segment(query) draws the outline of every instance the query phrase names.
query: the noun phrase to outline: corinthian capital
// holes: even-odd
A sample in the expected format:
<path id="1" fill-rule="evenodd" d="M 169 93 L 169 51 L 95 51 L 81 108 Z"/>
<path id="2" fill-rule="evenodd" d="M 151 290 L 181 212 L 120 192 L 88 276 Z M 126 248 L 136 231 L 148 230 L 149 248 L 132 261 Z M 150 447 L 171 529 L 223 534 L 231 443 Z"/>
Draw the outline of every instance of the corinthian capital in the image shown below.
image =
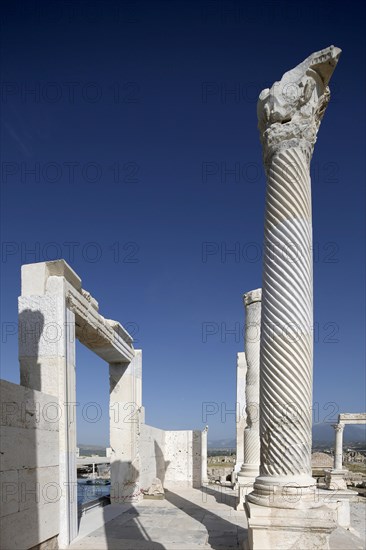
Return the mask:
<path id="1" fill-rule="evenodd" d="M 345 425 L 341 423 L 339 424 L 334 424 L 332 425 L 336 432 L 343 432 Z"/>
<path id="2" fill-rule="evenodd" d="M 270 89 L 264 89 L 260 94 L 257 107 L 258 123 L 263 149 L 264 160 L 266 167 L 274 152 L 292 147 L 300 147 L 304 152 L 309 162 L 311 158 L 319 126 L 330 98 L 328 84 L 342 51 L 333 45 L 329 47 L 314 53 L 293 69 L 285 73 L 279 82 L 275 82 Z"/>

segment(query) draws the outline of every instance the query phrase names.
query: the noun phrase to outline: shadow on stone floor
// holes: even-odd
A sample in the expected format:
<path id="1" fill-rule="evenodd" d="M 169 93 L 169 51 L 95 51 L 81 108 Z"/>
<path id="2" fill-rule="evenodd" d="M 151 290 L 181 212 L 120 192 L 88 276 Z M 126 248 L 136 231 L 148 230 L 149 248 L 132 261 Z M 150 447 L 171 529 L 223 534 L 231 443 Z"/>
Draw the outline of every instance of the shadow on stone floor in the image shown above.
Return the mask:
<path id="1" fill-rule="evenodd" d="M 217 485 L 212 487 L 206 486 L 201 487 L 200 490 L 202 491 L 203 495 L 207 494 L 213 496 L 216 500 L 217 503 L 221 504 L 225 504 L 236 511 L 236 508 L 238 499 L 237 495 L 232 493 L 233 490 L 229 487 Z"/>
<path id="2" fill-rule="evenodd" d="M 106 550 L 165 550 L 164 546 L 154 540 L 158 535 L 149 529 L 149 533 L 145 528 L 140 518 L 140 513 L 132 504 L 131 507 L 123 513 L 110 521 L 105 517 L 104 525 L 93 533 L 91 538 L 96 542 L 99 537 L 101 546 Z M 112 501 L 123 503 L 127 503 L 134 499 L 135 491 L 139 492 L 139 487 L 137 481 L 139 477 L 139 472 L 130 461 L 113 461 L 111 464 L 111 493 Z M 98 550 L 99 546 L 94 548 L 89 550 Z M 104 547 L 102 544 L 103 537 L 105 541 Z M 150 527 L 149 521 L 147 524 Z"/>
<path id="3" fill-rule="evenodd" d="M 166 500 L 181 510 L 185 513 L 198 521 L 204 526 L 207 531 L 208 538 L 207 542 L 209 547 L 215 550 L 228 550 L 232 548 L 238 549 L 240 541 L 246 538 L 247 529 L 225 519 L 216 514 L 211 510 L 200 506 L 192 501 L 186 499 L 170 490 L 165 490 L 165 496 Z M 215 491 L 211 493 L 216 499 Z M 201 496 L 204 498 L 204 491 Z"/>

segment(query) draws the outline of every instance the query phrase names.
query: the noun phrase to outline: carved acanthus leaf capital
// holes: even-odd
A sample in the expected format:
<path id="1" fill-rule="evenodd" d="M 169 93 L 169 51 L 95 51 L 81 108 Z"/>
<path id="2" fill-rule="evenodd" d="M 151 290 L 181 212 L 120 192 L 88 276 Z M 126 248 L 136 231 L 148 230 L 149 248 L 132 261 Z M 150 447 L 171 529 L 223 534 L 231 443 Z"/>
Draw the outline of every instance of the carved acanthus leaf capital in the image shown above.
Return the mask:
<path id="1" fill-rule="evenodd" d="M 275 82 L 270 89 L 264 89 L 260 94 L 257 107 L 258 123 L 263 150 L 264 160 L 266 167 L 273 154 L 287 148 L 300 147 L 304 152 L 309 162 L 311 158 L 319 126 L 330 98 L 328 84 L 342 51 L 333 45 L 323 50 L 314 53 L 293 69 L 285 73 L 279 82 Z"/>

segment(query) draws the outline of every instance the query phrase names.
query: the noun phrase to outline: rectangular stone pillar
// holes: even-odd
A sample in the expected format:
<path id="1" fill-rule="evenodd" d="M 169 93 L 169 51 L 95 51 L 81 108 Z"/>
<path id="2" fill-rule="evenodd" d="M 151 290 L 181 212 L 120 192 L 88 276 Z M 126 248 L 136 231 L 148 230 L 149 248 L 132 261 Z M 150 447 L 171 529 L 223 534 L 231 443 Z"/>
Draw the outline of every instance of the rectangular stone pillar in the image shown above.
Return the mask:
<path id="1" fill-rule="evenodd" d="M 140 466 L 139 447 L 142 380 L 142 350 L 135 350 L 135 356 L 130 363 L 110 364 L 109 370 L 110 374 L 110 436 L 111 458 L 111 503 L 136 502 L 142 499 L 142 494 L 140 488 Z"/>
<path id="2" fill-rule="evenodd" d="M 60 505 L 60 525 L 59 546 L 67 546 L 77 535 L 77 512 L 76 425 L 75 344 L 75 316 L 67 307 L 65 296 L 66 281 L 64 277 L 46 275 L 46 263 L 22 266 L 22 294 L 19 300 L 19 356 L 21 385 L 53 395 L 58 399 L 60 408 L 59 431 L 59 461 Z"/>

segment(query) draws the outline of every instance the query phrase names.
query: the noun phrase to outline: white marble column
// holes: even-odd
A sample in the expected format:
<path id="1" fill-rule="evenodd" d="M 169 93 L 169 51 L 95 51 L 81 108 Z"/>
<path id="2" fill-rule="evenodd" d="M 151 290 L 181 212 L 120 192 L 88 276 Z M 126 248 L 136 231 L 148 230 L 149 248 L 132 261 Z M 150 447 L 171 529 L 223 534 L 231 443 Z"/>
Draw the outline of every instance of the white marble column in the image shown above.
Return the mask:
<path id="1" fill-rule="evenodd" d="M 246 396 L 246 425 L 244 433 L 244 462 L 238 475 L 239 484 L 242 478 L 248 478 L 242 482 L 254 481 L 259 472 L 260 456 L 259 415 L 259 383 L 260 379 L 259 366 L 261 310 L 261 289 L 257 289 L 243 295 L 243 299 L 245 307 L 246 316 L 245 327 L 245 352 L 247 367 L 245 390 Z"/>
<path id="2" fill-rule="evenodd" d="M 207 425 L 201 433 L 201 484 L 205 484 L 208 483 L 207 464 L 207 459 L 208 437 L 208 427 Z"/>
<path id="3" fill-rule="evenodd" d="M 315 481 L 311 475 L 311 423 L 313 364 L 313 315 L 312 228 L 310 164 L 317 133 L 330 96 L 328 83 L 339 58 L 340 50 L 332 46 L 313 54 L 292 70 L 284 74 L 280 82 L 261 92 L 258 104 L 258 118 L 267 178 L 261 336 L 260 357 L 260 425 L 261 444 L 260 475 L 255 481 L 254 490 L 247 498 L 249 545 L 253 548 L 273 547 L 292 548 L 300 544 L 302 548 L 327 548 L 329 535 L 335 524 L 329 516 L 330 510 L 319 510 L 315 497 Z M 269 518 L 269 527 L 265 530 L 261 527 L 264 517 Z M 317 522 L 317 531 L 311 526 Z"/>
<path id="4" fill-rule="evenodd" d="M 325 472 L 325 481 L 327 489 L 335 491 L 343 491 L 347 490 L 346 476 L 348 472 L 347 470 L 343 468 L 343 433 L 345 424 L 341 423 L 337 423 L 332 425 L 335 430 L 335 438 L 334 461 L 334 465 L 333 469 L 327 470 Z"/>
<path id="5" fill-rule="evenodd" d="M 335 430 L 335 440 L 334 461 L 334 470 L 343 470 L 343 433 L 345 425 L 340 423 L 338 424 L 334 424 L 333 427 Z"/>
<path id="6" fill-rule="evenodd" d="M 244 442 L 244 460 L 237 477 L 238 487 L 238 498 L 237 510 L 243 510 L 245 496 L 252 490 L 254 481 L 259 472 L 260 456 L 259 413 L 259 367 L 260 337 L 261 311 L 261 289 L 257 289 L 243 294 L 243 300 L 245 307 L 245 330 L 244 339 L 246 366 L 245 393 L 245 419 Z"/>
<path id="7" fill-rule="evenodd" d="M 245 395 L 246 389 L 246 378 L 247 366 L 245 352 L 239 352 L 237 355 L 237 369 L 236 386 L 237 390 L 236 415 L 236 461 L 234 469 L 234 477 L 236 477 L 236 473 L 240 471 L 244 461 L 244 432 L 246 425 L 246 399 Z"/>

